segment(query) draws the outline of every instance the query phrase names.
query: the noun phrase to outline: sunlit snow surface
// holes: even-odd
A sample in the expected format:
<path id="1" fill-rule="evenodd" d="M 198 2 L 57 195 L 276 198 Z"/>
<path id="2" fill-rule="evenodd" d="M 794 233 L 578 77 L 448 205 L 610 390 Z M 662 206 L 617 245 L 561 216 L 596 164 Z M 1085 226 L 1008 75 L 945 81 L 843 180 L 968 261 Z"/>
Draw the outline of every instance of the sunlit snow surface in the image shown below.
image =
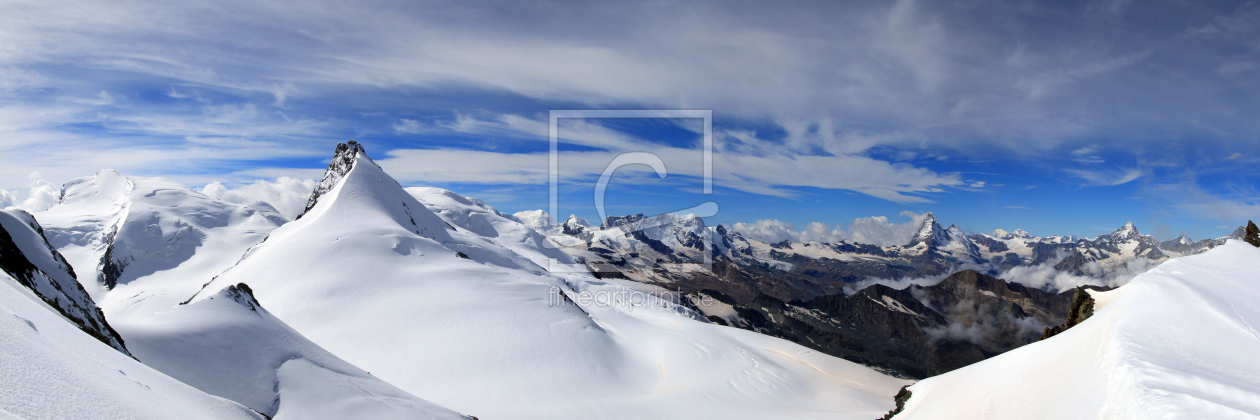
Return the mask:
<path id="1" fill-rule="evenodd" d="M 6 274 L 0 271 L 0 418 L 57 419 L 262 419 L 257 414 L 236 403 L 209 395 L 145 366 L 82 332 Z"/>
<path id="2" fill-rule="evenodd" d="M 65 184 L 63 202 L 34 216 L 44 226 L 49 242 L 61 252 L 75 269 L 81 283 L 104 312 L 111 323 L 121 323 L 145 318 L 187 299 L 215 275 L 234 264 L 243 252 L 286 220 L 265 203 L 245 206 L 212 199 L 165 178 L 129 177 L 107 168 L 92 176 L 77 179 Z M 107 292 L 100 282 L 101 260 L 109 245 L 112 233 L 114 246 L 113 259 L 123 266 L 115 288 Z"/>
<path id="3" fill-rule="evenodd" d="M 897 419 L 1123 419 L 1190 418 L 1233 419 L 1260 418 L 1260 311 L 1260 250 L 1240 241 L 1233 240 L 1203 254 L 1173 259 L 1139 276 L 1115 292 L 1095 293 L 1098 308 L 1092 317 L 1062 334 L 940 376 L 926 379 L 909 388 L 914 394 Z"/>
<path id="4" fill-rule="evenodd" d="M 542 262 L 565 254 L 536 247 L 541 239 L 516 222 L 478 203 L 442 190 L 405 190 L 361 154 L 353 170 L 303 218 L 278 228 L 199 294 L 193 304 L 232 284 L 248 283 L 263 306 L 293 329 L 339 357 L 412 394 L 481 419 L 702 418 L 747 419 L 785 418 L 866 419 L 877 417 L 892 407 L 891 397 L 904 382 L 853 363 L 817 353 L 783 340 L 694 320 L 697 314 L 663 300 L 629 294 L 632 289 L 585 275 L 548 274 Z M 567 305 L 559 292 L 577 300 L 584 293 L 606 304 Z"/>
<path id="5" fill-rule="evenodd" d="M 130 349 L 139 360 L 173 377 L 214 395 L 231 399 L 276 419 L 348 418 L 395 419 L 461 419 L 460 415 L 406 393 L 331 355 L 278 320 L 240 289 L 230 288 L 221 291 L 215 295 L 122 327 Z"/>

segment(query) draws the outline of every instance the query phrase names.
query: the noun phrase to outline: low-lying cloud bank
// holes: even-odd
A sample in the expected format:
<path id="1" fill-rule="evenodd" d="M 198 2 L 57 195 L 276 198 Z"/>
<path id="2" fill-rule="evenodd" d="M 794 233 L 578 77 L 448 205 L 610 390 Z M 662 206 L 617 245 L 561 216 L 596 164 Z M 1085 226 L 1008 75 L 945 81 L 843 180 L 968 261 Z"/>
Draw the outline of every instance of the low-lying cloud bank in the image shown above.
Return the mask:
<path id="1" fill-rule="evenodd" d="M 213 182 L 200 189 L 202 193 L 213 198 L 237 204 L 247 204 L 259 201 L 266 202 L 279 211 L 282 215 L 291 220 L 303 211 L 308 200 L 317 182 L 311 179 L 301 180 L 282 176 L 274 182 L 263 180 L 258 180 L 251 184 L 244 185 L 236 189 L 230 189 L 219 182 Z"/>
<path id="2" fill-rule="evenodd" d="M 0 209 L 4 208 L 15 207 L 20 208 L 29 212 L 36 212 L 46 210 L 56 203 L 60 196 L 60 189 L 40 177 L 39 173 L 33 173 L 29 175 L 32 180 L 29 191 L 25 199 L 19 198 L 19 194 L 8 190 L 0 189 Z"/>
<path id="3" fill-rule="evenodd" d="M 852 283 L 844 288 L 845 295 L 852 294 L 871 285 L 880 284 L 897 289 L 904 289 L 912 285 L 917 285 L 925 287 L 936 285 L 950 274 L 969 269 L 984 273 L 997 273 L 994 277 L 1029 287 L 1056 293 L 1066 291 L 1079 286 L 1095 286 L 1118 287 L 1126 284 L 1134 278 L 1158 265 L 1148 259 L 1140 257 L 1113 266 L 1105 266 L 1096 262 L 1090 262 L 1081 267 L 1081 274 L 1058 270 L 1053 267 L 1071 254 L 1062 251 L 1058 256 L 1038 265 L 1030 266 L 1019 266 L 1001 270 L 990 264 L 977 265 L 973 264 L 962 265 L 944 274 L 918 277 L 884 278 L 871 277 Z"/>

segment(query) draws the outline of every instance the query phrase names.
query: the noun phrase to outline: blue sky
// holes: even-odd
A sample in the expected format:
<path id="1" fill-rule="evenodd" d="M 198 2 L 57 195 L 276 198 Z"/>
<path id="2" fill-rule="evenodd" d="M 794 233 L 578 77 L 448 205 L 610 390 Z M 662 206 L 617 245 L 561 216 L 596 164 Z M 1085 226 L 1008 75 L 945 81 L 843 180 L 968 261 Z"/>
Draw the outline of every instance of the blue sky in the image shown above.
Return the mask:
<path id="1" fill-rule="evenodd" d="M 1142 231 L 1166 240 L 1184 232 L 1195 238 L 1221 237 L 1260 213 L 1260 2 L 1099 1 L 801 2 L 788 5 L 746 2 L 368 2 L 176 2 L 0 1 L 0 203 L 39 207 L 39 198 L 65 181 L 109 167 L 134 175 L 170 177 L 198 189 L 212 183 L 236 194 L 299 203 L 303 181 L 319 177 L 335 143 L 353 138 L 365 144 L 371 155 L 406 186 L 439 186 L 482 199 L 507 212 L 547 207 L 547 111 L 553 109 L 705 109 L 713 111 L 715 195 L 700 195 L 700 137 L 695 120 L 573 120 L 561 125 L 561 217 L 572 212 L 594 220 L 591 186 L 618 153 L 644 151 L 663 157 L 671 175 L 659 180 L 643 166 L 620 169 L 607 195 L 610 214 L 666 212 L 714 200 L 722 209 L 709 222 L 732 224 L 774 219 L 800 229 L 815 221 L 844 232 L 862 217 L 883 216 L 890 223 L 913 223 L 925 211 L 973 232 L 1021 228 L 1038 235 L 1096 236 L 1133 220 Z"/>

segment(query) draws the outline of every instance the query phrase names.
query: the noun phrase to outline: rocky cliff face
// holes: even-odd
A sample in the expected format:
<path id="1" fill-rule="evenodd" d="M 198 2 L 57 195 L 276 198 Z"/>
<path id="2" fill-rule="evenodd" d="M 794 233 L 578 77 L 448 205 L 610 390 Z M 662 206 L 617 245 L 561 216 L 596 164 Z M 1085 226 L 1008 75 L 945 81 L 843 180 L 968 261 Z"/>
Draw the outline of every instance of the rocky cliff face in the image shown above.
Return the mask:
<path id="1" fill-rule="evenodd" d="M 354 140 L 350 140 L 346 143 L 339 143 L 336 147 L 334 156 L 321 180 L 312 193 L 304 210 L 296 219 L 299 219 L 313 208 L 320 197 L 332 190 L 337 184 L 353 167 L 358 154 L 365 153 L 363 147 Z"/>
<path id="2" fill-rule="evenodd" d="M 19 284 L 35 294 L 53 309 L 75 324 L 81 330 L 102 342 L 125 354 L 130 355 L 122 339 L 106 321 L 104 315 L 78 281 L 75 272 L 62 256 L 47 241 L 42 228 L 29 213 L 19 210 L 2 210 L 0 214 L 0 269 Z"/>
<path id="3" fill-rule="evenodd" d="M 742 303 L 713 289 L 690 294 L 687 301 L 712 322 L 747 329 L 793 341 L 824 353 L 865 364 L 897 376 L 919 378 L 941 374 L 991 357 L 1037 340 L 1045 327 L 1062 323 L 1068 316 L 1072 293 L 1053 294 L 1011 283 L 967 269 L 947 277 L 938 284 L 926 287 L 914 286 L 900 290 L 877 284 L 847 296 L 840 294 L 821 296 L 806 300 L 784 301 L 768 295 L 761 295 Z"/>

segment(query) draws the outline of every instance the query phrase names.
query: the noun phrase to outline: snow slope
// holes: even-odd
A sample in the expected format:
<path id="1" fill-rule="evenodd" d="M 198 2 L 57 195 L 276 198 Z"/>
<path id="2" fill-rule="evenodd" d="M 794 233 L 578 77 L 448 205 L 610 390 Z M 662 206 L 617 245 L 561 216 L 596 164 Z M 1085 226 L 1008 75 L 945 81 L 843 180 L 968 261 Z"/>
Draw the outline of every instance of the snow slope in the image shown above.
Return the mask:
<path id="1" fill-rule="evenodd" d="M 248 287 L 231 286 L 210 297 L 122 327 L 133 354 L 147 365 L 208 393 L 235 401 L 276 419 L 351 418 L 394 419 L 463 419 L 460 415 L 406 393 L 337 358 L 308 340 L 277 319 L 258 304 Z"/>
<path id="2" fill-rule="evenodd" d="M 1096 294 L 1095 315 L 1059 335 L 946 374 L 924 380 L 908 388 L 914 393 L 897 419 L 1080 419 L 1087 418 L 1132 419 L 1177 418 L 1260 419 L 1260 340 L 1260 250 L 1240 241 L 1233 240 L 1203 254 L 1178 258 L 1164 263 L 1114 291 Z"/>
<path id="3" fill-rule="evenodd" d="M 63 257 L 45 239 L 41 227 L 30 214 L 21 210 L 0 210 L 0 268 L 21 285 L 28 289 L 72 323 L 91 336 L 125 354 L 129 354 L 120 336 L 111 328 L 104 315 L 77 280 L 75 272 Z"/>
<path id="4" fill-rule="evenodd" d="M 280 227 L 193 298 L 198 302 L 233 284 L 248 282 L 263 306 L 293 329 L 339 357 L 408 392 L 482 419 L 697 418 L 751 419 L 782 418 L 870 419 L 892 408 L 891 397 L 905 381 L 774 338 L 697 321 L 700 315 L 666 300 L 640 294 L 622 285 L 596 280 L 588 274 L 554 274 L 542 268 L 518 240 L 506 240 L 510 219 L 490 217 L 495 213 L 465 198 L 439 191 L 411 191 L 427 201 L 421 204 L 362 153 L 356 153 L 354 165 L 298 220 Z"/>
<path id="5" fill-rule="evenodd" d="M 410 187 L 405 191 L 449 224 L 468 231 L 475 235 L 465 235 L 464 240 L 482 244 L 481 246 L 501 246 L 526 259 L 532 264 L 545 269 L 551 269 L 553 264 L 574 265 L 573 257 L 550 244 L 544 235 L 524 224 L 514 216 L 502 213 L 480 200 L 473 198 L 465 198 L 454 192 L 440 188 L 424 187 Z"/>
<path id="6" fill-rule="evenodd" d="M 263 419 L 259 415 L 236 403 L 209 395 L 154 370 L 102 343 L 81 331 L 7 274 L 0 273 L 0 373 L 0 418 L 13 418 L 119 419 Z"/>
<path id="7" fill-rule="evenodd" d="M 80 281 L 114 324 L 147 317 L 158 311 L 164 311 L 185 300 L 213 277 L 229 267 L 251 246 L 261 241 L 268 233 L 286 220 L 268 205 L 245 206 L 216 200 L 164 178 L 132 177 L 105 168 L 93 176 L 76 179 L 64 185 L 60 202 L 48 210 L 34 215 L 44 227 L 49 241 L 76 268 Z"/>

